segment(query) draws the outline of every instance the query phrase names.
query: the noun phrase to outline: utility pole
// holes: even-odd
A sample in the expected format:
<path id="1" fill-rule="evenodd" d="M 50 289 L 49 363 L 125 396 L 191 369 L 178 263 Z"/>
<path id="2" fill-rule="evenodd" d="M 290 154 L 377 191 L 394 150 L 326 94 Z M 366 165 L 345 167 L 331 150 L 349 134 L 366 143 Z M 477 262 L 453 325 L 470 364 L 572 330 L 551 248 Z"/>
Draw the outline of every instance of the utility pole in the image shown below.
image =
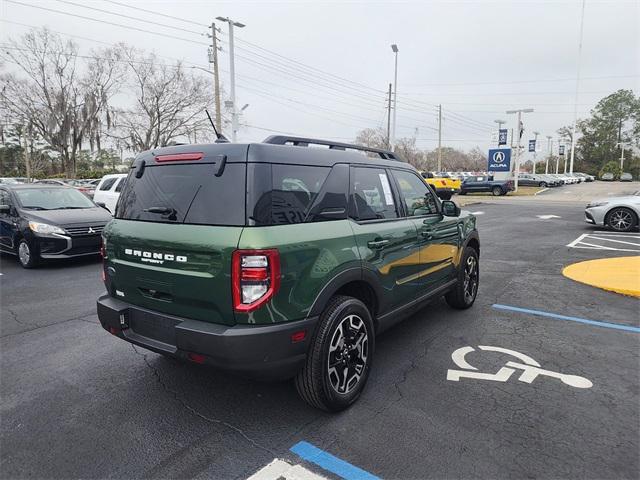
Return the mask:
<path id="1" fill-rule="evenodd" d="M 537 148 L 537 139 L 540 134 L 540 132 L 534 131 L 534 147 L 533 158 L 534 156 L 533 163 L 532 174 L 536 174 L 536 168 Z"/>
<path id="2" fill-rule="evenodd" d="M 25 167 L 27 179 L 27 182 L 31 182 L 31 136 L 30 127 L 25 128 L 25 142 L 24 149 Z M 74 172 L 75 175 L 75 169 Z"/>
<path id="3" fill-rule="evenodd" d="M 238 124 L 238 112 L 236 103 L 235 88 L 235 73 L 234 50 L 234 37 L 233 30 L 234 26 L 240 28 L 246 27 L 245 25 L 239 22 L 234 21 L 227 17 L 216 17 L 217 20 L 223 21 L 228 23 L 229 33 L 229 46 L 230 68 L 230 98 L 232 109 L 232 142 L 236 142 L 237 138 Z"/>
<path id="4" fill-rule="evenodd" d="M 391 136 L 390 138 L 391 132 L 391 115 L 392 103 L 391 105 L 392 99 L 392 85 L 393 84 L 389 83 L 388 93 L 387 124 L 387 148 L 391 149 Z"/>
<path id="5" fill-rule="evenodd" d="M 572 130 L 571 146 L 570 173 L 573 173 L 576 139 L 577 111 L 580 79 L 581 67 L 581 57 L 583 38 L 584 17 L 586 0 L 582 0 L 581 18 L 578 50 L 576 86 L 575 92 L 574 111 L 574 118 Z"/>
<path id="6" fill-rule="evenodd" d="M 442 172 L 442 154 L 441 149 L 442 127 L 442 108 L 441 104 L 437 107 L 439 108 L 438 119 L 438 159 L 437 168 L 438 172 Z"/>
<path id="7" fill-rule="evenodd" d="M 556 163 L 555 174 L 558 174 L 559 172 L 559 164 L 560 152 L 560 148 L 561 146 L 559 142 L 558 143 L 558 150 L 559 152 L 557 157 L 556 158 Z"/>
<path id="8" fill-rule="evenodd" d="M 619 142 L 615 145 L 621 149 L 620 165 L 621 171 L 623 171 L 624 161 L 624 154 L 625 146 L 629 145 L 625 142 Z"/>
<path id="9" fill-rule="evenodd" d="M 506 111 L 507 114 L 517 114 L 517 142 L 515 163 L 514 172 L 514 191 L 517 192 L 518 188 L 518 178 L 520 166 L 520 151 L 521 137 L 523 130 L 521 126 L 522 124 L 521 117 L 522 113 L 530 113 L 535 110 L 531 108 L 524 108 L 526 109 L 512 110 Z M 513 137 L 512 140 L 513 143 Z"/>
<path id="10" fill-rule="evenodd" d="M 395 55 L 394 83 L 393 116 L 393 124 L 390 145 L 391 150 L 395 146 L 395 142 L 397 122 L 397 87 L 398 65 L 398 48 L 396 44 L 392 44 L 391 47 Z"/>
<path id="11" fill-rule="evenodd" d="M 215 23 L 211 22 L 211 32 L 212 44 L 211 46 L 212 50 L 209 61 L 213 64 L 214 76 L 214 87 L 215 109 L 215 122 L 218 132 L 222 132 L 221 107 L 219 77 L 218 51 L 217 42 L 217 33 Z"/>
<path id="12" fill-rule="evenodd" d="M 552 154 L 552 136 L 547 136 L 548 144 L 548 153 L 545 164 L 545 174 L 548 174 L 549 161 Z"/>

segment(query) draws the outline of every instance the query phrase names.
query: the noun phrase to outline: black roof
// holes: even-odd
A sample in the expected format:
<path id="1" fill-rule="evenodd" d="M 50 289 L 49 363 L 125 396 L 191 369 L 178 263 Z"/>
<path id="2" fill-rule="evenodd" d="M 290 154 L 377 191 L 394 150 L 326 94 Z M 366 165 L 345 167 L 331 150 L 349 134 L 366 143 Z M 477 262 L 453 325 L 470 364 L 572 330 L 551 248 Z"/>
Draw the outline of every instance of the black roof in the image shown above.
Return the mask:
<path id="1" fill-rule="evenodd" d="M 388 167 L 403 168 L 415 170 L 413 166 L 402 160 L 398 155 L 391 151 L 357 145 L 303 137 L 281 136 L 270 136 L 264 142 L 250 143 L 224 143 L 177 145 L 157 148 L 140 153 L 131 168 L 135 168 L 143 161 L 148 164 L 155 164 L 158 156 L 192 153 L 203 153 L 206 160 L 217 162 L 220 155 L 224 155 L 226 163 L 274 163 L 322 166 L 331 166 L 338 163 L 373 165 L 383 168 Z"/>

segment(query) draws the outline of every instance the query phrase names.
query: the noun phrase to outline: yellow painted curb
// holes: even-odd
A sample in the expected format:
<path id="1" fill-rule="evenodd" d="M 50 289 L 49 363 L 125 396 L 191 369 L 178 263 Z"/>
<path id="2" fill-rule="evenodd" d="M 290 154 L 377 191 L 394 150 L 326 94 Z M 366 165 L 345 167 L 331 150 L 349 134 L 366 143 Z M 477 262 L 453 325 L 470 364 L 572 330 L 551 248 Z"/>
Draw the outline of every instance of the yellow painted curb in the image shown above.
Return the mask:
<path id="1" fill-rule="evenodd" d="M 636 297 L 640 297 L 640 256 L 634 256 L 632 257 L 618 257 L 585 261 L 573 264 L 566 267 L 562 270 L 563 275 L 578 282 L 586 284 L 609 291 Z"/>

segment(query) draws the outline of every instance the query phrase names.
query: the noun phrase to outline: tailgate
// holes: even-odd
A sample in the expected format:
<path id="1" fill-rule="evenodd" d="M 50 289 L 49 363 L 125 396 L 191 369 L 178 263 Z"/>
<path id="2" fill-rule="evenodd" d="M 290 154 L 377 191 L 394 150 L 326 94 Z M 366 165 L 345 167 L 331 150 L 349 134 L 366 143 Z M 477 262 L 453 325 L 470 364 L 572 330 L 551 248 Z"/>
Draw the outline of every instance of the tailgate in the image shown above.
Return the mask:
<path id="1" fill-rule="evenodd" d="M 234 324 L 231 288 L 231 255 L 237 246 L 243 227 L 233 226 L 213 226 L 143 222 L 116 219 L 111 222 L 105 231 L 108 248 L 107 266 L 113 269 L 111 275 L 111 294 L 129 303 L 172 315 L 221 324 Z"/>

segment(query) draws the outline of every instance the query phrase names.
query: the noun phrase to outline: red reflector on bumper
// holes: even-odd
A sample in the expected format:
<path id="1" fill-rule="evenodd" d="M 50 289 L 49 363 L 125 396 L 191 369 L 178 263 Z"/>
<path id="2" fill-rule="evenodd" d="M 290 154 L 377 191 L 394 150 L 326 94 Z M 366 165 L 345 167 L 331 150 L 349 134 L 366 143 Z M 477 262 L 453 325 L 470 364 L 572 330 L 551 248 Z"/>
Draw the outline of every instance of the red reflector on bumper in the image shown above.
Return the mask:
<path id="1" fill-rule="evenodd" d="M 205 362 L 205 356 L 200 354 L 194 353 L 188 353 L 188 355 L 187 355 L 189 360 L 195 363 L 202 364 Z"/>
<path id="2" fill-rule="evenodd" d="M 120 333 L 120 330 L 114 327 L 109 327 L 109 332 L 114 335 L 116 335 Z"/>
<path id="3" fill-rule="evenodd" d="M 305 340 L 306 336 L 306 330 L 301 330 L 303 331 L 294 332 L 291 336 L 291 342 L 293 343 L 297 343 Z"/>

